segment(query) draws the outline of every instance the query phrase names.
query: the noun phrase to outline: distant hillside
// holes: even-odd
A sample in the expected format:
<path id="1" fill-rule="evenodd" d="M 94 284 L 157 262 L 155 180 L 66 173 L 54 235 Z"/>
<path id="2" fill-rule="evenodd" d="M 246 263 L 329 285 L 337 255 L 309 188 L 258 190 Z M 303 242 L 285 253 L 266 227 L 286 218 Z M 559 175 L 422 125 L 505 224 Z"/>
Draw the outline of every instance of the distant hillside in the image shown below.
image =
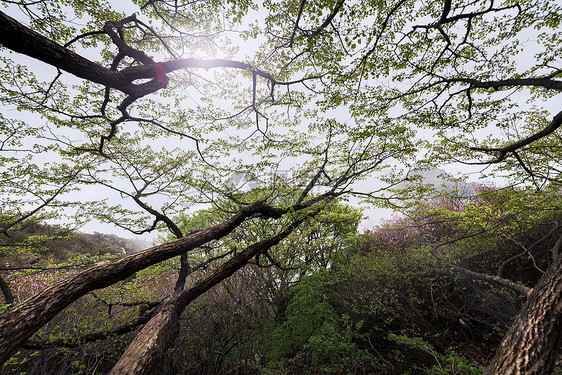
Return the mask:
<path id="1" fill-rule="evenodd" d="M 123 238 L 113 234 L 105 234 L 96 232 L 91 234 L 76 232 L 71 232 L 61 227 L 45 224 L 32 223 L 9 233 L 10 237 L 0 234 L 0 259 L 9 259 L 13 262 L 20 263 L 34 263 L 48 258 L 54 260 L 64 260 L 73 255 L 84 254 L 100 255 L 105 254 L 129 254 L 150 247 L 148 242 L 138 239 L 131 239 Z"/>
<path id="2" fill-rule="evenodd" d="M 106 234 L 95 232 L 92 234 L 79 234 L 75 237 L 67 239 L 59 239 L 51 241 L 50 247 L 53 249 L 56 248 L 60 248 L 70 253 L 79 253 L 83 254 L 88 253 L 96 254 L 101 253 L 118 253 L 127 254 L 142 250 L 150 246 L 150 244 L 145 241 L 138 239 L 133 239 L 123 238 L 113 234 Z"/>

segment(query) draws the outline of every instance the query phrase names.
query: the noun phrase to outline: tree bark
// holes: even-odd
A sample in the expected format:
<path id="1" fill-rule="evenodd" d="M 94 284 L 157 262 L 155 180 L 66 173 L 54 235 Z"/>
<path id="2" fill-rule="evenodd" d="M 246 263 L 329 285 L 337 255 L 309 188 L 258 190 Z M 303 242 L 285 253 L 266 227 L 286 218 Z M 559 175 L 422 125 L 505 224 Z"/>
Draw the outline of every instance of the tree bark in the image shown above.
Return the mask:
<path id="1" fill-rule="evenodd" d="M 133 98 L 138 98 L 159 90 L 163 86 L 156 79 L 156 75 L 154 65 L 145 63 L 141 65 L 129 67 L 119 71 L 109 69 L 85 58 L 27 27 L 0 11 L 0 44 L 14 51 L 34 58 L 86 80 L 119 90 L 129 95 Z M 273 84 L 289 84 L 276 81 L 272 75 L 256 68 L 249 64 L 237 61 L 218 59 L 206 59 L 189 58 L 168 61 L 163 63 L 162 67 L 166 73 L 181 69 L 192 68 L 200 68 L 207 69 L 221 67 L 250 71 L 268 80 Z M 148 82 L 134 85 L 133 81 L 143 78 L 155 78 Z"/>
<path id="2" fill-rule="evenodd" d="M 266 217 L 278 218 L 287 211 L 273 208 L 262 202 L 255 202 L 243 208 L 227 221 L 192 234 L 176 241 L 154 247 L 107 264 L 92 267 L 65 279 L 47 288 L 23 302 L 10 311 L 0 316 L 0 364 L 5 361 L 28 339 L 39 329 L 67 306 L 85 294 L 93 290 L 109 286 L 149 266 L 173 257 L 202 245 L 212 240 L 220 238 L 228 234 L 249 217 L 259 213 Z"/>
<path id="3" fill-rule="evenodd" d="M 88 80 L 121 90 L 125 89 L 124 83 L 130 84 L 130 82 L 123 81 L 118 72 L 107 69 L 58 44 L 46 37 L 34 31 L 0 11 L 0 44 L 16 52 L 24 54 L 61 69 L 79 77 Z"/>
<path id="4" fill-rule="evenodd" d="M 509 329 L 504 339 L 491 362 L 482 375 L 547 375 L 553 372 L 558 353 L 562 344 L 562 257 L 557 257 L 533 289 L 523 308 Z"/>
<path id="5" fill-rule="evenodd" d="M 147 375 L 152 374 L 154 368 L 160 360 L 163 353 L 173 344 L 179 331 L 179 317 L 186 307 L 196 298 L 246 265 L 250 259 L 276 245 L 290 234 L 304 219 L 296 221 L 286 230 L 275 236 L 253 244 L 220 266 L 206 277 L 200 280 L 191 288 L 175 294 L 138 334 L 109 374 L 110 375 Z"/>
<path id="6" fill-rule="evenodd" d="M 14 296 L 9 285 L 0 274 L 0 289 L 4 295 L 5 301 L 6 304 L 10 305 L 14 304 L 15 300 Z"/>

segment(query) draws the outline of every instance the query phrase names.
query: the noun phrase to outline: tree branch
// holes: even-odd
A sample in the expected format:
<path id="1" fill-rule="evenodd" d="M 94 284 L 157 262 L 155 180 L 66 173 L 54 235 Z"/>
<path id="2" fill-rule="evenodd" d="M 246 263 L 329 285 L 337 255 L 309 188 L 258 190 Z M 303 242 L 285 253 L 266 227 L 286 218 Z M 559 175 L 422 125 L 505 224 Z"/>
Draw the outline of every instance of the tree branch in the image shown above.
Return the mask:
<path id="1" fill-rule="evenodd" d="M 9 285 L 2 276 L 1 274 L 0 276 L 0 289 L 4 295 L 5 303 L 9 305 L 13 305 L 15 301 L 14 295 L 13 294 Z"/>
<path id="2" fill-rule="evenodd" d="M 24 345 L 23 343 L 22 348 L 32 350 L 54 348 L 73 348 L 81 346 L 87 343 L 103 340 L 115 336 L 123 335 L 136 329 L 140 326 L 147 323 L 150 319 L 152 317 L 154 306 L 149 306 L 136 318 L 130 322 L 129 322 L 109 330 L 92 333 L 68 339 L 63 338 L 50 341 L 46 341 L 28 340 Z"/>
<path id="3" fill-rule="evenodd" d="M 504 160 L 508 153 L 512 153 L 519 149 L 528 145 L 542 138 L 546 137 L 551 134 L 559 128 L 562 124 L 562 111 L 556 114 L 548 126 L 538 132 L 535 133 L 528 137 L 504 147 L 500 148 L 490 148 L 472 147 L 471 150 L 483 152 L 488 153 L 497 153 L 498 155 L 496 158 L 488 161 L 485 163 L 498 163 Z"/>
<path id="4" fill-rule="evenodd" d="M 150 374 L 164 352 L 173 342 L 178 334 L 179 326 L 179 317 L 188 304 L 196 298 L 240 269 L 252 258 L 274 246 L 289 235 L 299 225 L 306 219 L 316 214 L 318 210 L 303 218 L 293 221 L 289 227 L 277 235 L 255 243 L 251 245 L 220 266 L 207 276 L 197 282 L 190 288 L 174 295 L 169 302 L 164 305 L 158 314 L 153 317 L 128 347 L 125 352 L 109 374 L 114 375 L 129 374 L 133 373 L 137 375 Z"/>
<path id="5" fill-rule="evenodd" d="M 336 4 L 331 13 L 323 23 L 315 30 L 308 36 L 310 37 L 314 37 L 318 35 L 330 24 L 342 7 L 345 1 L 346 0 L 339 0 Z"/>
<path id="6" fill-rule="evenodd" d="M 256 202 L 242 208 L 228 220 L 175 241 L 147 249 L 107 264 L 92 267 L 52 285 L 26 300 L 10 311 L 0 316 L 0 363 L 6 361 L 17 349 L 24 342 L 36 331 L 49 321 L 67 306 L 85 294 L 93 290 L 106 287 L 129 276 L 142 269 L 200 246 L 210 241 L 224 237 L 237 227 L 248 218 L 258 213 L 264 217 L 273 218 L 279 218 L 289 210 L 275 208 L 260 202 Z M 11 334 L 18 331 L 18 335 Z"/>
<path id="7" fill-rule="evenodd" d="M 438 260 L 449 266 L 454 269 L 464 274 L 480 280 L 491 282 L 511 289 L 528 297 L 532 291 L 532 289 L 520 284 L 511 281 L 498 276 L 485 274 L 473 271 L 470 270 L 455 264 L 445 259 L 438 256 L 435 251 L 436 247 L 431 250 L 431 254 Z"/>

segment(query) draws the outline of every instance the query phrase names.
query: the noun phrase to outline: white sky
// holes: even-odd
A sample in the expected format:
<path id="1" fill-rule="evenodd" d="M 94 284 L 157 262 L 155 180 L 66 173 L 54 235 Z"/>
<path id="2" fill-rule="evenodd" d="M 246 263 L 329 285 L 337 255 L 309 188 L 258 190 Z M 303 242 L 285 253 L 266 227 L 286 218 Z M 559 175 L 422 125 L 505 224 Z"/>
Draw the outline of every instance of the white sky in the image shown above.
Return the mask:
<path id="1" fill-rule="evenodd" d="M 27 66 L 41 78 L 52 77 L 57 72 L 54 68 L 45 64 L 24 56 L 18 56 L 15 60 Z M 466 175 L 469 182 L 479 182 L 480 175 L 478 172 L 480 167 L 471 167 L 459 164 L 454 164 L 441 167 L 448 173 L 452 173 L 456 178 L 460 175 Z M 82 231 L 87 232 L 94 232 L 111 233 L 130 238 L 138 238 L 127 232 L 109 224 L 103 224 L 93 221 L 83 226 Z M 371 228 L 379 223 L 381 219 L 388 219 L 392 213 L 390 210 L 372 209 L 368 209 L 364 212 L 368 218 L 361 223 L 360 231 Z M 94 199 L 107 197 L 108 193 L 107 189 L 102 190 L 94 188 L 89 188 L 80 194 L 90 199 Z M 113 0 L 112 5 L 118 10 L 130 13 L 132 8 L 129 2 Z M 549 109 L 554 114 L 559 110 L 560 96 L 553 98 L 546 103 L 545 108 Z M 336 114 L 336 118 L 341 121 L 348 121 L 349 115 L 342 110 L 341 113 Z M 142 239 L 149 241 L 153 240 L 157 234 L 142 235 Z M 254 52 L 246 45 L 240 52 L 250 55 Z M 17 13 L 8 9 L 7 14 L 17 19 L 21 19 Z M 30 116 L 24 119 L 28 121 L 44 121 Z M 369 189 L 373 189 L 372 181 L 365 181 L 364 183 Z M 194 96 L 191 104 L 199 104 L 198 98 Z M 502 185 L 502 179 L 499 178 L 493 182 L 498 185 Z M 75 79 L 67 74 L 65 74 L 65 80 L 71 80 Z M 110 193 L 114 198 L 119 199 L 116 193 Z M 235 34 L 231 34 L 230 38 L 236 38 Z M 246 158 L 254 158 L 247 154 Z M 182 144 L 173 144 L 174 147 Z M 527 55 L 532 57 L 532 52 Z M 520 61 L 524 65 L 526 61 Z M 356 186 L 360 189 L 361 185 Z"/>

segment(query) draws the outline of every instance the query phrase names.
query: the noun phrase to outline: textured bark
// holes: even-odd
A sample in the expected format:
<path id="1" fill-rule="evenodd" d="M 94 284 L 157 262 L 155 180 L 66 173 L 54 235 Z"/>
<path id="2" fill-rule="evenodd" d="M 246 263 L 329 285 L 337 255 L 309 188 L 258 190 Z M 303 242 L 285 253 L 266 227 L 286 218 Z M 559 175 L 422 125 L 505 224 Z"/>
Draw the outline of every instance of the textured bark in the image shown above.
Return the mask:
<path id="1" fill-rule="evenodd" d="M 179 317 L 181 313 L 177 302 L 173 301 L 164 305 L 158 314 L 155 315 L 143 328 L 133 341 L 128 347 L 125 353 L 111 371 L 109 375 L 124 374 L 153 374 L 152 370 L 161 357 L 167 349 L 174 341 L 177 336 L 179 329 Z"/>
<path id="2" fill-rule="evenodd" d="M 174 343 L 179 330 L 179 318 L 184 309 L 196 298 L 223 280 L 229 277 L 245 265 L 250 259 L 274 246 L 291 233 L 295 227 L 303 221 L 298 219 L 290 228 L 271 238 L 253 244 L 220 266 L 210 274 L 199 281 L 192 287 L 174 295 L 140 332 L 129 346 L 118 362 L 111 371 L 109 375 L 148 375 L 153 373 L 153 369 L 159 362 L 163 353 Z"/>
<path id="3" fill-rule="evenodd" d="M 34 58 L 84 79 L 119 90 L 131 96 L 132 100 L 152 93 L 162 88 L 161 83 L 157 81 L 154 64 L 150 63 L 144 59 L 142 65 L 129 67 L 119 71 L 109 69 L 87 59 L 32 30 L 0 11 L 0 44 L 14 51 Z M 251 72 L 268 80 L 273 84 L 285 84 L 276 81 L 272 75 L 256 68 L 249 64 L 237 61 L 217 59 L 212 60 L 190 58 L 169 61 L 162 63 L 163 72 L 168 73 L 178 69 L 199 68 L 207 69 L 219 67 L 232 68 Z M 134 85 L 133 81 L 144 78 L 155 78 L 148 82 Z"/>
<path id="4" fill-rule="evenodd" d="M 107 69 L 79 55 L 32 30 L 0 11 L 0 44 L 12 50 L 26 55 L 32 57 L 82 78 L 111 87 L 122 89 L 126 81 L 123 81 L 118 72 Z"/>
<path id="5" fill-rule="evenodd" d="M 552 373 L 562 340 L 562 257 L 557 257 L 533 289 L 523 308 L 511 326 L 490 364 L 482 375 L 546 375 Z"/>
<path id="6" fill-rule="evenodd" d="M 178 255 L 202 245 L 214 239 L 218 239 L 228 234 L 246 219 L 251 216 L 259 213 L 267 217 L 280 217 L 285 211 L 275 209 L 261 202 L 256 202 L 243 208 L 227 221 L 187 236 L 173 242 L 154 247 L 107 264 L 92 267 L 65 279 L 47 288 L 23 302 L 10 311 L 0 316 L 0 364 L 5 361 L 35 332 L 66 307 L 88 292 L 111 285 L 149 266 Z"/>
<path id="7" fill-rule="evenodd" d="M 182 253 L 180 257 L 180 268 L 177 281 L 176 282 L 174 291 L 177 292 L 175 293 L 180 292 L 184 289 L 187 277 L 191 272 L 191 265 L 190 265 L 187 257 L 187 253 Z"/>
<path id="8" fill-rule="evenodd" d="M 13 304 L 15 301 L 15 299 L 12 293 L 9 285 L 0 274 L 0 289 L 4 295 L 5 303 L 9 304 Z"/>

